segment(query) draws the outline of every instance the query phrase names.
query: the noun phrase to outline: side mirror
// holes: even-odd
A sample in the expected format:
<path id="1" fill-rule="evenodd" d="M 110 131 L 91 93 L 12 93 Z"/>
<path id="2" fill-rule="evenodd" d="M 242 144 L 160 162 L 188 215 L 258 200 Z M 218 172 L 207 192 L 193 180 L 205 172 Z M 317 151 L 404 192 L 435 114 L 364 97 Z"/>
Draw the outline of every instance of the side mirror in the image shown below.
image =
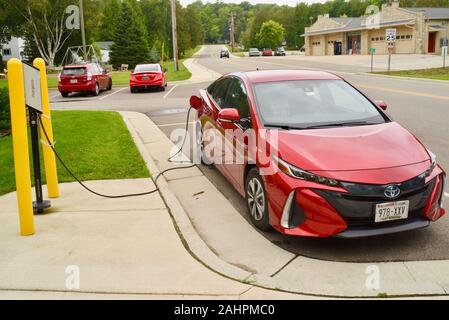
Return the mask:
<path id="1" fill-rule="evenodd" d="M 229 109 L 223 109 L 218 115 L 218 121 L 226 123 L 233 123 L 237 122 L 241 120 L 241 116 L 239 111 L 236 109 L 231 108 Z"/>
<path id="2" fill-rule="evenodd" d="M 190 99 L 190 104 L 191 108 L 196 109 L 194 110 L 199 110 L 202 106 L 202 99 L 197 96 L 192 96 Z"/>
<path id="3" fill-rule="evenodd" d="M 387 104 L 383 101 L 375 101 L 375 102 L 379 108 L 380 108 L 385 111 L 386 109 L 387 111 Z"/>

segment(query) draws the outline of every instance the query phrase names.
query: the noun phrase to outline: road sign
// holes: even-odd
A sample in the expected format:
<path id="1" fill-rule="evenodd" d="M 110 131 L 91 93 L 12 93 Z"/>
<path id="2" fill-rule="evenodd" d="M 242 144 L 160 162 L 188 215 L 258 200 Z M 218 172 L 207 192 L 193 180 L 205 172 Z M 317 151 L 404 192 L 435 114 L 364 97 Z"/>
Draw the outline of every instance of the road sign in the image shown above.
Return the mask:
<path id="1" fill-rule="evenodd" d="M 388 42 L 387 45 L 388 50 L 389 49 L 393 49 L 395 45 L 395 43 L 393 42 Z"/>
<path id="2" fill-rule="evenodd" d="M 41 113 L 42 113 L 42 102 L 41 89 L 40 74 L 40 70 L 28 64 L 23 63 L 23 71 L 24 81 L 25 97 L 26 105 L 31 108 Z"/>
<path id="3" fill-rule="evenodd" d="M 371 54 L 375 54 L 376 52 L 376 48 L 369 48 L 369 53 Z"/>
<path id="4" fill-rule="evenodd" d="M 390 29 L 386 29 L 386 36 L 385 38 L 387 43 L 394 43 L 396 40 L 396 29 L 392 28 Z"/>

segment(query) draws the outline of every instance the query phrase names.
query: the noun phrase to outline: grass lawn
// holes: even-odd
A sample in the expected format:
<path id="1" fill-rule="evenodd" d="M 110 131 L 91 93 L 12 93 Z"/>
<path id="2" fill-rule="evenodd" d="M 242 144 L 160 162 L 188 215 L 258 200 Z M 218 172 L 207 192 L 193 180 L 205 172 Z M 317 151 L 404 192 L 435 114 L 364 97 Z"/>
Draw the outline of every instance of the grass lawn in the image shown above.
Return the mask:
<path id="1" fill-rule="evenodd" d="M 7 86 L 7 80 L 3 79 L 1 79 L 0 82 L 0 88 L 3 88 Z"/>
<path id="2" fill-rule="evenodd" d="M 148 170 L 133 141 L 120 114 L 114 112 L 80 111 L 53 111 L 53 124 L 57 150 L 66 163 L 81 180 L 96 180 L 138 178 L 150 177 Z M 0 138 L 0 195 L 10 192 L 15 190 L 15 183 L 11 136 Z M 58 162 L 58 174 L 60 182 L 70 182 L 74 181 Z M 43 173 L 43 179 L 45 182 L 45 174 Z"/>
<path id="3" fill-rule="evenodd" d="M 407 77 L 424 78 L 440 80 L 449 80 L 449 66 L 444 69 L 442 68 L 427 69 L 417 70 L 392 71 L 390 73 L 386 72 L 373 72 L 376 74 L 383 74 L 387 75 Z"/>

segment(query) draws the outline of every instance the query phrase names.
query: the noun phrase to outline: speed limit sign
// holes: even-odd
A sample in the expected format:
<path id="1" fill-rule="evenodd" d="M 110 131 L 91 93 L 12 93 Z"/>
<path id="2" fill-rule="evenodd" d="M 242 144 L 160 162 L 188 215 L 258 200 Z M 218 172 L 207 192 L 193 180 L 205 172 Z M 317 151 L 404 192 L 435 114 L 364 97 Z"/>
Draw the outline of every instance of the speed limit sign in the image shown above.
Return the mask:
<path id="1" fill-rule="evenodd" d="M 392 28 L 394 29 L 386 29 L 386 36 L 385 38 L 387 43 L 394 43 L 396 40 L 396 29 Z"/>

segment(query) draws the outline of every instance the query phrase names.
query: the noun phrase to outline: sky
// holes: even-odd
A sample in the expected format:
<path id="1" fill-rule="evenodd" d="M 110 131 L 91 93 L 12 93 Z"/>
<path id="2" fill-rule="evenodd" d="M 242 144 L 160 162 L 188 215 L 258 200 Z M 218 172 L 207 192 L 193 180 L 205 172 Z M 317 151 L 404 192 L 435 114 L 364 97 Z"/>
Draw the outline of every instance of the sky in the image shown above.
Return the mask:
<path id="1" fill-rule="evenodd" d="M 322 2 L 326 2 L 323 0 L 246 0 L 249 2 L 253 4 L 262 3 L 274 3 L 280 5 L 285 5 L 296 6 L 297 3 L 302 2 L 311 3 Z M 221 0 L 222 2 L 229 3 L 239 3 L 245 1 L 243 0 Z M 195 0 L 180 0 L 180 2 L 184 5 L 186 5 L 190 3 L 195 2 Z M 204 4 L 204 2 L 214 2 L 217 0 L 202 0 Z"/>

